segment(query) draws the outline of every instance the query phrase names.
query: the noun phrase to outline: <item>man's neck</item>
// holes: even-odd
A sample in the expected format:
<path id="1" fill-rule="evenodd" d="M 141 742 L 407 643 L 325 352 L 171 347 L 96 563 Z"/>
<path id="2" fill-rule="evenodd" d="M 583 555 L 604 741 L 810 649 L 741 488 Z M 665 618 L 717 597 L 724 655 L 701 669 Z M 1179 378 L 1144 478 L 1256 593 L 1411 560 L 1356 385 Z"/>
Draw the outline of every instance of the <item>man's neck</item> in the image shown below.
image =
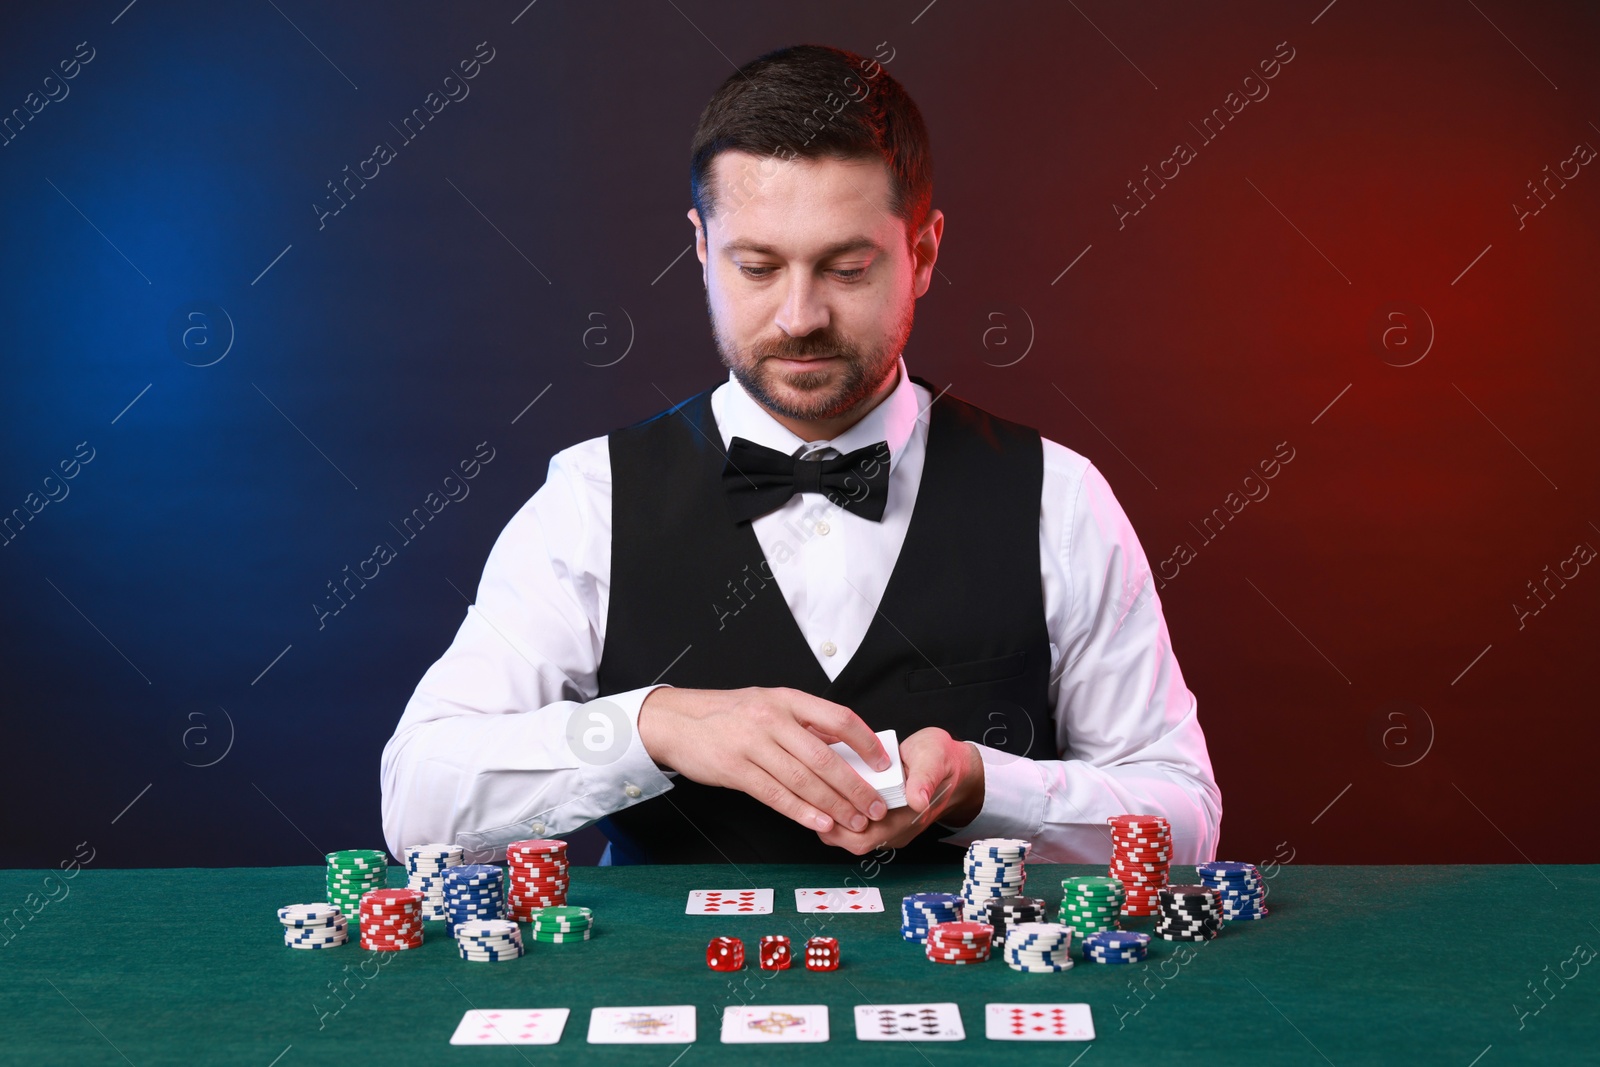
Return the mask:
<path id="1" fill-rule="evenodd" d="M 795 419 L 763 407 L 774 419 L 797 436 L 806 441 L 831 440 L 846 432 L 874 409 L 895 389 L 899 382 L 899 364 L 897 360 L 875 392 L 850 410 L 830 419 L 816 420 Z"/>

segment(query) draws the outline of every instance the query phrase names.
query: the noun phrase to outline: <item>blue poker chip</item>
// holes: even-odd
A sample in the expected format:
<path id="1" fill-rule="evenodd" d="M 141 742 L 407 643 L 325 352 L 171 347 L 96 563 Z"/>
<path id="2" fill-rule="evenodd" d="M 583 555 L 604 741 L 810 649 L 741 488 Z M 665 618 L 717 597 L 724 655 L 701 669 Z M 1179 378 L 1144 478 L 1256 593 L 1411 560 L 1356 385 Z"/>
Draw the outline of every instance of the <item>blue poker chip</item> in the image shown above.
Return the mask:
<path id="1" fill-rule="evenodd" d="M 1242 862 L 1222 861 L 1204 861 L 1196 864 L 1196 871 L 1202 875 L 1233 876 L 1243 876 L 1257 873 L 1257 869 L 1254 864 Z"/>

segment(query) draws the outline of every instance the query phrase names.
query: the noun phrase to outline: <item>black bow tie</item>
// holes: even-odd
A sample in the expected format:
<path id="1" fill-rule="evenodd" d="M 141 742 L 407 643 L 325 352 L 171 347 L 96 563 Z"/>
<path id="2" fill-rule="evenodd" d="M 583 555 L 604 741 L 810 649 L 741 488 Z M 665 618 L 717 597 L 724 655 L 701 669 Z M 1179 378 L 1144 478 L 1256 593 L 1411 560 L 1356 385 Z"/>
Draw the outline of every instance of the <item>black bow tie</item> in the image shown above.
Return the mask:
<path id="1" fill-rule="evenodd" d="M 890 452 L 884 440 L 828 460 L 800 459 L 736 436 L 731 439 L 722 476 L 730 511 L 737 521 L 750 520 L 778 509 L 797 492 L 821 492 L 841 508 L 874 521 L 882 521 L 887 499 Z"/>

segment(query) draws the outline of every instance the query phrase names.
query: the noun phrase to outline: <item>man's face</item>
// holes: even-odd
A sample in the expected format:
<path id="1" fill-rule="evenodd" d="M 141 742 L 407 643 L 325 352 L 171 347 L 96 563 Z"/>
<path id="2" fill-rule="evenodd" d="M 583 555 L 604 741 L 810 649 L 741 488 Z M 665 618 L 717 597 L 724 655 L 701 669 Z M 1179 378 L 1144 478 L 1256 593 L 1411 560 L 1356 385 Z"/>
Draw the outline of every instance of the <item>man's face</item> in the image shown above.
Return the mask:
<path id="1" fill-rule="evenodd" d="M 890 173 L 881 160 L 780 160 L 728 150 L 712 162 L 717 211 L 705 227 L 692 208 L 713 333 L 723 362 L 749 393 L 770 410 L 795 420 L 835 419 L 872 395 L 892 371 L 912 328 L 915 297 L 926 291 L 933 258 L 914 262 L 903 221 L 888 213 Z M 927 227 L 935 250 L 943 218 L 932 212 Z"/>

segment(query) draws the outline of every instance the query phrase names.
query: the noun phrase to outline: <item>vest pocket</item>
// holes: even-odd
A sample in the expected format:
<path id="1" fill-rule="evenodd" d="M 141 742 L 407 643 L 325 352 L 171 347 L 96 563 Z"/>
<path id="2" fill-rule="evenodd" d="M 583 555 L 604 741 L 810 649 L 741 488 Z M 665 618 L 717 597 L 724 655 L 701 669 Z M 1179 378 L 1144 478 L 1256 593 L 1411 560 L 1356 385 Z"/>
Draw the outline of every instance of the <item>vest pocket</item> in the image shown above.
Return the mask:
<path id="1" fill-rule="evenodd" d="M 905 682 L 907 690 L 911 692 L 929 691 L 1011 678 L 1021 674 L 1025 666 L 1026 652 L 1020 651 L 1009 655 L 970 661 L 933 668 L 920 669 L 907 672 Z"/>

